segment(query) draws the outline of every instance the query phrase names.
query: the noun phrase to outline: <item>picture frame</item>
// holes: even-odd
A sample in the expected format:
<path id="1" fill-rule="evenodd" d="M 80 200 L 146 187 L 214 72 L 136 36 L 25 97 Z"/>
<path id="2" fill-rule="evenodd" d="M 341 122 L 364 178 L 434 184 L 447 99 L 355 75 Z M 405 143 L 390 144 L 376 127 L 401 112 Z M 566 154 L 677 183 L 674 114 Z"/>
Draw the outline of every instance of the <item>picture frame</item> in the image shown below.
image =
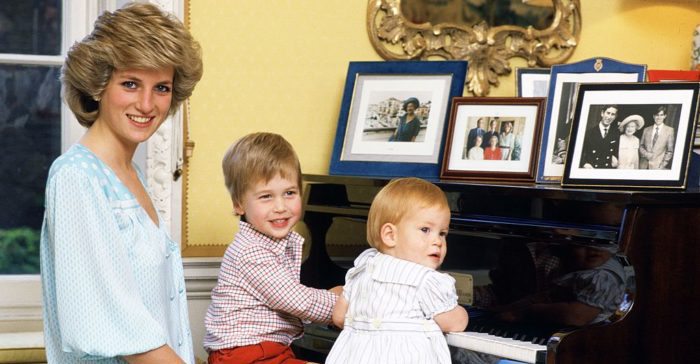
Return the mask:
<path id="1" fill-rule="evenodd" d="M 697 121 L 697 110 L 700 92 L 700 83 L 692 82 L 579 84 L 575 114 L 562 186 L 579 186 L 645 188 L 669 188 L 682 189 L 686 186 L 692 139 Z"/>
<path id="2" fill-rule="evenodd" d="M 330 175 L 379 176 L 393 177 L 412 176 L 426 178 L 437 178 L 439 174 L 451 97 L 462 96 L 468 65 L 467 61 L 358 61 L 349 63 L 330 166 Z M 419 120 L 420 125 L 410 123 Z"/>
<path id="3" fill-rule="evenodd" d="M 469 97 L 457 97 L 452 99 L 452 104 L 446 144 L 441 171 L 440 179 L 480 180 L 522 182 L 534 182 L 535 177 L 540 135 L 544 111 L 545 98 Z M 490 147 L 480 148 L 484 143 L 487 138 Z"/>
<path id="4" fill-rule="evenodd" d="M 646 75 L 646 65 L 625 63 L 609 58 L 597 57 L 570 64 L 551 66 L 550 78 L 540 153 L 539 158 L 537 178 L 537 183 L 560 183 L 564 172 L 564 164 L 568 150 L 569 138 L 576 98 L 576 84 L 581 83 L 632 82 L 643 82 Z"/>
<path id="5" fill-rule="evenodd" d="M 647 78 L 649 82 L 669 82 L 692 81 L 696 82 L 700 81 L 700 70 L 663 70 L 656 69 L 652 70 L 647 70 Z"/>
<path id="6" fill-rule="evenodd" d="M 521 67 L 516 69 L 516 95 L 519 97 L 542 97 L 546 98 L 548 95 L 548 91 L 550 75 L 550 68 L 533 68 Z"/>
<path id="7" fill-rule="evenodd" d="M 647 70 L 647 78 L 649 82 L 679 82 L 683 81 L 696 82 L 700 81 L 700 70 Z M 693 145 L 696 148 L 700 148 L 700 125 L 698 125 L 695 131 L 695 135 Z"/>

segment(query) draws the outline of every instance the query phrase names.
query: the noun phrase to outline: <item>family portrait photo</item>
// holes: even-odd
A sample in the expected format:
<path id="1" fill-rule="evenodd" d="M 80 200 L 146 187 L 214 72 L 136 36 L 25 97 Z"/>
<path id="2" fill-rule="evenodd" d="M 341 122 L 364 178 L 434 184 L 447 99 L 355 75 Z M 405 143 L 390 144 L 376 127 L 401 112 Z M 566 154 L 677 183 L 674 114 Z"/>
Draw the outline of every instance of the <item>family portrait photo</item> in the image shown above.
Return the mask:
<path id="1" fill-rule="evenodd" d="M 583 84 L 579 86 L 579 94 L 572 133 L 572 142 L 567 160 L 564 184 L 574 183 L 631 186 L 661 187 L 682 184 L 687 171 L 687 161 L 696 121 L 696 115 L 698 84 L 676 83 L 671 86 L 651 84 Z"/>
<path id="2" fill-rule="evenodd" d="M 474 117 L 468 118 L 467 123 L 470 128 L 466 136 L 462 155 L 462 159 L 467 160 L 501 160 L 506 161 L 508 160 L 519 161 L 522 150 L 522 140 L 526 118 L 518 116 L 506 116 L 502 117 L 496 116 L 491 117 L 487 116 L 482 117 Z"/>
<path id="3" fill-rule="evenodd" d="M 516 98 L 494 97 L 487 98 L 469 97 L 453 98 L 441 178 L 452 179 L 469 179 L 523 181 L 534 181 L 536 157 L 539 146 L 539 141 L 543 111 L 544 98 Z"/>

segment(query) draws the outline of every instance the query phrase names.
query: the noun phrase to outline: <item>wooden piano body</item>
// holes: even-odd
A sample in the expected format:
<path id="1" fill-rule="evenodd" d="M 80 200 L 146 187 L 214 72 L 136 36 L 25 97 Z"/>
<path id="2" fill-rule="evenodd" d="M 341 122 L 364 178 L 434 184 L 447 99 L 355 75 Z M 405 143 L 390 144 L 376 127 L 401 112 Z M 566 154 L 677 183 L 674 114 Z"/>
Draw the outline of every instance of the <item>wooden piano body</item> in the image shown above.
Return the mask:
<path id="1" fill-rule="evenodd" d="M 546 363 L 676 363 L 697 361 L 699 344 L 695 337 L 700 328 L 700 237 L 700 191 L 696 186 L 683 191 L 666 190 L 638 191 L 563 188 L 555 185 L 536 185 L 496 184 L 442 181 L 432 181 L 446 192 L 452 206 L 452 219 L 447 257 L 442 269 L 458 268 L 462 265 L 479 265 L 479 260 L 494 261 L 487 247 L 491 242 L 501 244 L 501 249 L 509 249 L 502 241 L 558 243 L 591 241 L 596 244 L 617 244 L 622 255 L 631 264 L 634 274 L 631 306 L 612 322 L 553 332 L 546 345 Z M 343 283 L 345 273 L 352 259 L 338 260 L 329 233 L 333 225 L 342 220 L 356 221 L 356 229 L 339 232 L 346 241 L 356 241 L 361 249 L 366 248 L 364 224 L 372 197 L 390 179 L 336 176 L 305 175 L 304 221 L 310 231 L 311 245 L 301 271 L 302 283 L 319 288 L 329 288 Z M 308 330 L 303 342 L 296 344 L 296 349 L 308 352 L 310 343 L 326 350 L 332 345 L 332 337 L 323 330 Z M 477 240 L 481 245 L 477 248 L 468 244 Z"/>

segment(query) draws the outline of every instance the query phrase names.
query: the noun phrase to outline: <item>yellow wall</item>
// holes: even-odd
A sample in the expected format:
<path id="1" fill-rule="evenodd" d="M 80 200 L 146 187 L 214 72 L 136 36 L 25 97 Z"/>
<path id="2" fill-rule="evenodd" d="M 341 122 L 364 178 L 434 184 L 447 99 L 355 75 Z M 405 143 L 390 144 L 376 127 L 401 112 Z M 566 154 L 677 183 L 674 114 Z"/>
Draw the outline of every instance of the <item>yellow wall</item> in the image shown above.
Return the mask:
<path id="1" fill-rule="evenodd" d="M 189 245 L 228 244 L 235 230 L 235 221 L 220 171 L 221 157 L 231 142 L 249 132 L 266 131 L 280 133 L 294 145 L 306 173 L 327 173 L 330 160 L 348 61 L 381 61 L 369 42 L 365 22 L 367 0 L 304 0 L 246 1 L 190 0 L 190 23 L 193 34 L 201 42 L 204 52 L 205 73 L 191 100 L 190 137 L 196 144 L 189 166 L 186 227 L 183 243 Z M 700 2 L 693 0 L 582 0 L 583 27 L 578 48 L 568 62 L 573 62 L 597 56 L 604 56 L 632 63 L 646 63 L 649 69 L 689 69 L 692 30 L 700 21 Z M 513 75 L 501 79 L 501 85 L 491 91 L 491 96 L 515 96 Z M 525 62 L 515 59 L 511 61 L 512 68 L 525 66 Z"/>

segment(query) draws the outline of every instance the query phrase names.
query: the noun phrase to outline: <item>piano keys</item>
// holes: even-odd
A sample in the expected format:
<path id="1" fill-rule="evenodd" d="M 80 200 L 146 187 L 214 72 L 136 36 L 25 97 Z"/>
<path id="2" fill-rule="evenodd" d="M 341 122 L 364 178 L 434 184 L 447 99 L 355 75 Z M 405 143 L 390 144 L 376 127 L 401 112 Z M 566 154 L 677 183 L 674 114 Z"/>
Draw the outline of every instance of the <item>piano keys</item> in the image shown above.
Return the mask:
<path id="1" fill-rule="evenodd" d="M 546 359 L 546 345 L 537 344 L 512 338 L 478 332 L 456 332 L 446 334 L 447 344 L 458 349 L 464 349 L 482 353 L 506 359 L 509 359 L 525 363 L 529 363 L 544 364 Z M 463 363 L 454 358 L 456 356 L 453 352 L 453 363 Z"/>

